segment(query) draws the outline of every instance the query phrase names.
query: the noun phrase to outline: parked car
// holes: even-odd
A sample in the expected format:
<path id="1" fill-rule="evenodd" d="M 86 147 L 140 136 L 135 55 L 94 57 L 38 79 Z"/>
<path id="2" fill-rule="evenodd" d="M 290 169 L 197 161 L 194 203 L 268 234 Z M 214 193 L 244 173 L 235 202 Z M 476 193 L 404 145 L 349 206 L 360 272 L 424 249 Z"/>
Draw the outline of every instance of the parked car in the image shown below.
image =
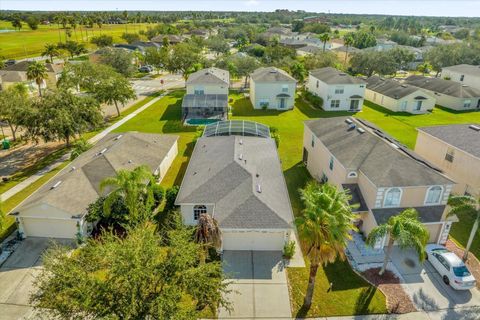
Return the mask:
<path id="1" fill-rule="evenodd" d="M 10 60 L 6 60 L 4 64 L 5 64 L 6 67 L 16 64 L 16 60 L 12 59 L 8 59 Z"/>
<path id="2" fill-rule="evenodd" d="M 141 66 L 138 70 L 140 72 L 144 72 L 148 73 L 153 71 L 153 67 L 149 65 L 143 65 L 145 66 Z"/>
<path id="3" fill-rule="evenodd" d="M 476 285 L 476 280 L 461 259 L 454 253 L 440 245 L 435 244 L 431 244 L 426 247 L 428 260 L 439 273 L 445 284 L 450 285 L 453 289 L 460 290 L 468 290 L 474 288 Z"/>

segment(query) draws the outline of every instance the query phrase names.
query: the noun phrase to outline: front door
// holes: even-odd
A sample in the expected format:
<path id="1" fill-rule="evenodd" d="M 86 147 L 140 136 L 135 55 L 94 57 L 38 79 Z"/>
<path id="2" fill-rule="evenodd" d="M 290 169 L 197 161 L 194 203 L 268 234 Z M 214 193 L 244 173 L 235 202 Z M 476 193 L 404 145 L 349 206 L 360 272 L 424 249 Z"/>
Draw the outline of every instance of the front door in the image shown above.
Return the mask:
<path id="1" fill-rule="evenodd" d="M 350 109 L 351 111 L 358 110 L 359 102 L 359 100 L 351 100 L 350 103 Z"/>
<path id="2" fill-rule="evenodd" d="M 477 103 L 477 109 L 480 109 L 480 98 Z"/>
<path id="3" fill-rule="evenodd" d="M 280 109 L 284 109 L 286 107 L 286 103 L 285 98 L 280 98 L 279 107 Z"/>
<path id="4" fill-rule="evenodd" d="M 416 101 L 415 109 L 416 111 L 420 111 L 422 106 L 422 101 Z"/>

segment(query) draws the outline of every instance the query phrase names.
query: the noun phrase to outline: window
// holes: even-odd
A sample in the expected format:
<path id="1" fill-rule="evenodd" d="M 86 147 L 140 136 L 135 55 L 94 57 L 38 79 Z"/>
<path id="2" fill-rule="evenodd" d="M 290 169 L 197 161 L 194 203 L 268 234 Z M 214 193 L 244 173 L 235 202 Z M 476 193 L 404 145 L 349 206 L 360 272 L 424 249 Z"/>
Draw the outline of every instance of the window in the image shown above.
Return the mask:
<path id="1" fill-rule="evenodd" d="M 314 148 L 315 146 L 315 137 L 312 133 L 311 143 L 311 147 Z"/>
<path id="2" fill-rule="evenodd" d="M 425 200 L 425 204 L 438 204 L 441 202 L 441 198 L 443 193 L 443 187 L 439 186 L 431 186 L 427 191 L 426 199 Z"/>
<path id="3" fill-rule="evenodd" d="M 464 75 L 461 75 L 460 77 L 460 81 L 463 81 L 464 79 Z"/>
<path id="4" fill-rule="evenodd" d="M 357 173 L 353 171 L 349 173 L 348 174 L 348 178 L 354 178 L 358 177 Z"/>
<path id="5" fill-rule="evenodd" d="M 288 85 L 282 85 L 282 92 L 286 93 L 287 91 L 288 93 Z"/>
<path id="6" fill-rule="evenodd" d="M 336 88 L 335 89 L 335 94 L 343 94 L 344 92 L 344 88 L 342 87 L 338 87 Z"/>
<path id="7" fill-rule="evenodd" d="M 329 166 L 330 170 L 333 170 L 334 166 L 334 158 L 332 157 L 330 157 Z"/>
<path id="8" fill-rule="evenodd" d="M 269 105 L 269 100 L 267 99 L 260 99 L 259 103 L 260 107 L 268 107 Z"/>
<path id="9" fill-rule="evenodd" d="M 401 196 L 402 192 L 400 188 L 392 188 L 388 189 L 385 195 L 384 202 L 384 207 L 396 207 L 400 205 Z"/>
<path id="10" fill-rule="evenodd" d="M 415 109 L 416 111 L 420 111 L 422 106 L 423 101 L 416 101 L 415 104 Z"/>
<path id="11" fill-rule="evenodd" d="M 197 205 L 195 206 L 193 211 L 194 215 L 194 219 L 195 221 L 198 220 L 201 214 L 205 214 L 207 213 L 207 209 L 205 205 Z"/>
<path id="12" fill-rule="evenodd" d="M 453 163 L 454 159 L 454 150 L 452 149 L 448 149 L 446 154 L 445 156 L 445 160 L 449 162 Z"/>
<path id="13" fill-rule="evenodd" d="M 463 107 L 466 108 L 470 108 L 471 106 L 471 100 L 467 99 L 469 100 L 464 100 L 464 102 Z"/>
<path id="14" fill-rule="evenodd" d="M 331 108 L 339 108 L 340 106 L 340 100 L 331 100 Z"/>
<path id="15" fill-rule="evenodd" d="M 402 101 L 401 103 L 400 110 L 402 111 L 406 111 L 407 109 L 408 101 Z"/>
<path id="16" fill-rule="evenodd" d="M 448 263 L 442 256 L 437 254 L 438 255 L 435 255 L 440 263 L 445 267 L 445 269 L 449 271 L 450 269 L 450 267 Z"/>
<path id="17" fill-rule="evenodd" d="M 376 101 L 377 97 L 377 95 L 378 94 L 374 93 L 373 98 L 374 101 Z"/>
<path id="18" fill-rule="evenodd" d="M 195 88 L 194 89 L 194 94 L 197 95 L 204 95 L 204 88 L 202 87 L 197 87 Z"/>
<path id="19" fill-rule="evenodd" d="M 322 173 L 322 178 L 321 176 L 320 182 L 323 183 L 323 184 L 328 182 L 328 176 L 324 173 Z"/>

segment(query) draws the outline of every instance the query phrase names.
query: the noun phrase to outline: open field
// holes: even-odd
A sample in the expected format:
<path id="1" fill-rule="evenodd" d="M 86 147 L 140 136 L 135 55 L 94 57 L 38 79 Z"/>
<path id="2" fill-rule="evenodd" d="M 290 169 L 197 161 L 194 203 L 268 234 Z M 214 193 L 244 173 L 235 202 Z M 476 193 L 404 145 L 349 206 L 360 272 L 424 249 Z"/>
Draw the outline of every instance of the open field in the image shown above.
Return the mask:
<path id="1" fill-rule="evenodd" d="M 10 32 L 0 32 L 0 55 L 8 59 L 19 59 L 40 56 L 46 43 L 56 43 L 65 41 L 65 29 L 59 29 L 57 25 L 40 25 L 38 30 L 30 30 L 25 23 L 20 31 Z M 72 40 L 87 43 L 87 47 L 94 48 L 95 46 L 89 43 L 90 39 L 94 36 L 104 34 L 111 35 L 116 43 L 122 41 L 121 36 L 127 28 L 128 32 L 137 32 L 141 30 L 146 30 L 148 26 L 154 26 L 151 24 L 144 23 L 142 24 L 114 25 L 102 25 L 102 29 L 95 25 L 93 28 L 77 27 L 68 40 Z M 11 24 L 6 21 L 0 21 L 0 30 L 12 30 Z"/>

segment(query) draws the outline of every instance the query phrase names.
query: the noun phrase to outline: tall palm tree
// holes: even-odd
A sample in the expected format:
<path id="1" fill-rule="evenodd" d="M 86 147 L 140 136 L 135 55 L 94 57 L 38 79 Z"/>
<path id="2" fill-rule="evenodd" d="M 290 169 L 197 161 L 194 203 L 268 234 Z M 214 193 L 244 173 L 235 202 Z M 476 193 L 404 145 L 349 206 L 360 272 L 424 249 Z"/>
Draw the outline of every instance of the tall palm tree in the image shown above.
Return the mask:
<path id="1" fill-rule="evenodd" d="M 425 74 L 430 72 L 431 69 L 432 71 L 432 66 L 427 62 L 425 62 L 417 66 L 417 70 L 423 73 L 422 74 L 422 75 L 426 75 Z"/>
<path id="2" fill-rule="evenodd" d="M 304 189 L 300 190 L 301 198 L 304 203 L 305 207 L 301 215 L 295 221 L 299 234 L 303 241 L 310 264 L 310 275 L 306 295 L 304 299 L 304 307 L 308 309 L 311 305 L 315 284 L 315 279 L 319 266 L 334 262 L 338 258 L 345 259 L 344 250 L 351 238 L 350 231 L 355 229 L 353 222 L 355 215 L 352 211 L 352 206 L 349 205 L 350 196 L 346 193 L 338 190 L 333 185 L 327 184 L 320 184 L 315 181 L 310 181 Z"/>
<path id="3" fill-rule="evenodd" d="M 196 229 L 194 238 L 196 242 L 202 245 L 203 251 L 201 255 L 201 263 L 204 263 L 207 255 L 208 255 L 208 249 L 210 248 L 221 249 L 221 233 L 220 229 L 216 220 L 208 214 L 202 214 L 199 216 L 198 223 Z"/>
<path id="4" fill-rule="evenodd" d="M 44 51 L 42 52 L 42 56 L 46 56 L 50 58 L 50 63 L 52 63 L 53 65 L 54 58 L 60 55 L 57 45 L 46 43 L 44 47 Z"/>
<path id="5" fill-rule="evenodd" d="M 348 56 L 348 51 L 349 47 L 353 45 L 354 41 L 353 36 L 350 34 L 346 34 L 344 37 L 344 44 L 346 48 L 345 58 L 344 60 L 344 64 L 346 64 Z"/>
<path id="6" fill-rule="evenodd" d="M 153 204 L 153 192 L 151 186 L 154 182 L 154 178 L 148 167 L 144 166 L 140 166 L 130 171 L 126 170 L 120 170 L 115 177 L 109 177 L 104 179 L 100 184 L 100 188 L 101 192 L 109 192 L 104 201 L 104 211 L 108 216 L 111 212 L 112 206 L 119 197 L 123 199 L 128 210 L 129 214 L 129 219 L 132 224 L 136 224 L 147 219 L 151 211 Z"/>
<path id="7" fill-rule="evenodd" d="M 412 208 L 405 210 L 397 215 L 390 217 L 387 223 L 379 225 L 372 230 L 368 236 L 366 242 L 370 246 L 374 246 L 379 241 L 383 241 L 384 237 L 388 237 L 388 243 L 383 265 L 378 275 L 382 275 L 385 271 L 392 252 L 395 241 L 402 248 L 413 248 L 417 252 L 420 262 L 424 260 L 426 255 L 425 248 L 429 238 L 429 232 L 425 227 L 418 219 L 418 214 L 416 210 Z"/>
<path id="8" fill-rule="evenodd" d="M 326 44 L 331 38 L 329 34 L 328 33 L 324 33 L 320 35 L 320 39 L 323 43 L 323 52 L 325 52 L 326 48 Z"/>
<path id="9" fill-rule="evenodd" d="M 480 197 L 477 199 L 471 196 L 451 196 L 448 201 L 448 205 L 452 208 L 449 213 L 449 215 L 456 214 L 464 214 L 475 218 L 471 231 L 462 259 L 465 262 L 468 258 L 469 251 L 478 229 L 480 221 Z"/>
<path id="10" fill-rule="evenodd" d="M 34 80 L 36 83 L 38 87 L 39 94 L 40 98 L 42 95 L 41 86 L 43 82 L 47 77 L 47 70 L 46 65 L 38 61 L 33 61 L 28 65 L 27 70 L 27 78 L 30 80 Z"/>

